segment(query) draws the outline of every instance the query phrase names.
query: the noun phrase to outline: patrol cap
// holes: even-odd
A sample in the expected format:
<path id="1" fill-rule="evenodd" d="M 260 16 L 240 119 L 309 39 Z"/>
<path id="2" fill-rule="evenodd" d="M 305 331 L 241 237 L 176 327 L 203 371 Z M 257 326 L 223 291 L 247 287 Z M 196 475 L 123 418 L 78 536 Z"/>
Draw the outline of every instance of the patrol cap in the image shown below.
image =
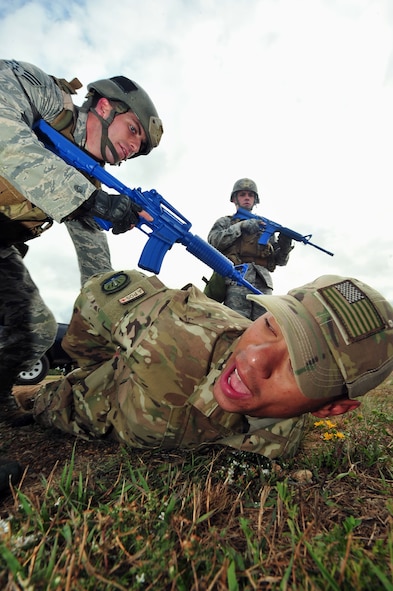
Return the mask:
<path id="1" fill-rule="evenodd" d="M 290 290 L 287 295 L 279 296 L 255 295 L 250 293 L 247 297 L 264 307 L 274 315 L 286 339 L 295 377 L 299 388 L 306 397 L 316 399 L 332 398 L 346 395 L 352 399 L 363 395 L 374 388 L 386 379 L 393 370 L 393 307 L 381 294 L 369 286 L 356 279 L 331 275 L 325 275 L 306 285 Z"/>
<path id="2" fill-rule="evenodd" d="M 244 190 L 251 191 L 255 193 L 255 204 L 259 204 L 259 198 L 258 191 L 256 183 L 252 180 L 248 178 L 244 178 L 237 180 L 234 184 L 231 195 L 230 199 L 231 203 L 237 192 Z"/>

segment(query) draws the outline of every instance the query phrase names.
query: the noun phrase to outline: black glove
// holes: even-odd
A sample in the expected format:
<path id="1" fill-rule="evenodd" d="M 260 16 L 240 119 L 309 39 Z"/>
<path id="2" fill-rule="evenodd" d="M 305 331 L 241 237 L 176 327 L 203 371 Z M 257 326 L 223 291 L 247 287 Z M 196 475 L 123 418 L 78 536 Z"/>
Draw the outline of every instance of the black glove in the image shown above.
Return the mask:
<path id="1" fill-rule="evenodd" d="M 122 194 L 109 194 L 102 190 L 96 190 L 84 204 L 83 208 L 88 211 L 91 216 L 101 218 L 112 223 L 112 234 L 118 234 L 123 233 L 129 230 L 131 225 L 136 225 L 139 221 L 139 212 L 143 209 L 128 197 Z"/>
<path id="2" fill-rule="evenodd" d="M 280 233 L 278 237 L 278 246 L 279 246 L 282 253 L 289 254 L 289 252 L 293 249 L 292 240 L 287 236 L 281 233 Z"/>

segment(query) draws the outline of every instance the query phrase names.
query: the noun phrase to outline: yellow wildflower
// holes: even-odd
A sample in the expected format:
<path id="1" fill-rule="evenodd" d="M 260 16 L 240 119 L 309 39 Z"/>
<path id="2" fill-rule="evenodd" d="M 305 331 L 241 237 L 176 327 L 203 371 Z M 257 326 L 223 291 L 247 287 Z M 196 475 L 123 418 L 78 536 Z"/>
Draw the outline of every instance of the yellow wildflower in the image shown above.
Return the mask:
<path id="1" fill-rule="evenodd" d="M 328 418 L 326 421 L 326 426 L 328 429 L 332 429 L 332 428 L 336 427 L 336 424 L 330 420 Z"/>
<path id="2" fill-rule="evenodd" d="M 332 433 L 326 432 L 322 435 L 322 439 L 325 441 L 327 441 L 332 440 L 334 435 Z"/>
<path id="3" fill-rule="evenodd" d="M 314 424 L 315 427 L 323 426 L 325 422 L 322 420 L 318 421 L 315 421 Z"/>

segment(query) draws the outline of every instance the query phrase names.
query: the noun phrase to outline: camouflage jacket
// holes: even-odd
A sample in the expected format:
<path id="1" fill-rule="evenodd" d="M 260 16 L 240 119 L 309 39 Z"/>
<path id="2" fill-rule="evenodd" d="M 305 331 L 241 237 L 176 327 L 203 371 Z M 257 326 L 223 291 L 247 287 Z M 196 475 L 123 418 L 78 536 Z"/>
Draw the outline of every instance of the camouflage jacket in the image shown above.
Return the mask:
<path id="1" fill-rule="evenodd" d="M 254 452 L 273 458 L 294 453 L 300 438 L 303 418 L 283 420 L 253 418 L 223 411 L 216 402 L 212 392 L 213 386 L 241 334 L 249 326 L 250 321 L 226 307 L 208 298 L 193 285 L 180 290 L 167 289 L 156 276 L 148 277 L 136 270 L 94 276 L 86 283 L 75 304 L 73 317 L 63 345 L 80 366 L 64 378 L 41 388 L 35 400 L 34 413 L 37 421 L 46 426 L 53 426 L 82 437 L 111 437 L 133 448 L 193 448 L 214 443 Z"/>
<path id="2" fill-rule="evenodd" d="M 280 235 L 277 241 L 274 233 L 270 238 L 267 245 L 262 245 L 258 244 L 260 233 L 249 235 L 242 234 L 240 222 L 242 221 L 231 216 L 224 216 L 216 220 L 208 235 L 208 242 L 231 260 L 236 265 L 247 263 L 252 263 L 257 274 L 261 275 L 269 288 L 273 289 L 273 284 L 270 272 L 274 271 L 277 266 L 285 266 L 289 259 L 289 253 L 291 249 L 290 242 L 283 249 L 280 243 L 283 239 Z"/>
<path id="3" fill-rule="evenodd" d="M 16 201 L 23 197 L 53 220 L 61 222 L 87 200 L 94 190 L 90 181 L 82 174 L 54 155 L 42 145 L 32 130 L 34 122 L 40 117 L 52 124 L 63 110 L 66 103 L 74 108 L 68 93 L 64 92 L 56 83 L 54 78 L 31 64 L 9 60 L 0 60 L 0 204 L 2 193 L 7 192 L 12 202 L 13 192 Z M 75 142 L 83 147 L 86 139 L 86 113 L 79 112 L 75 106 L 75 111 L 78 115 L 74 136 Z M 0 207 L 1 215 L 7 216 L 7 203 Z"/>

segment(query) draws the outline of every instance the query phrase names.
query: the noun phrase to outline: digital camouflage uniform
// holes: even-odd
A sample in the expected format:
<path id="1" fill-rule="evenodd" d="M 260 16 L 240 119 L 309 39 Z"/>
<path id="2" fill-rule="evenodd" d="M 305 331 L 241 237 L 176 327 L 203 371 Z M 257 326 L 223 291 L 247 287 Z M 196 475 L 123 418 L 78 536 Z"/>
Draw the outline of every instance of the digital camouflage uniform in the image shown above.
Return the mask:
<path id="1" fill-rule="evenodd" d="M 87 115 L 73 106 L 70 96 L 56 84 L 54 79 L 33 65 L 15 61 L 1 60 L 0 65 L 0 283 L 0 352 L 1 358 L 0 375 L 1 389 L 5 390 L 21 370 L 30 368 L 51 345 L 56 335 L 57 325 L 53 316 L 44 303 L 24 264 L 19 250 L 13 245 L 39 235 L 41 231 L 40 225 L 44 222 L 48 228 L 53 220 L 60 223 L 88 199 L 95 189 L 86 177 L 54 155 L 40 143 L 32 130 L 33 124 L 40 116 L 51 124 L 66 107 L 75 111 L 77 118 L 73 140 L 83 147 L 87 136 L 85 127 Z M 105 234 L 92 226 L 76 220 L 66 223 L 78 255 L 82 281 L 95 272 L 111 269 L 108 247 Z M 35 216 L 37 221 L 23 225 L 9 222 L 9 217 L 15 218 L 15 210 L 20 207 L 20 219 L 26 219 L 26 208 L 30 219 Z"/>
<path id="2" fill-rule="evenodd" d="M 214 443 L 262 454 L 270 458 L 293 454 L 299 444 L 304 418 L 282 420 L 254 418 L 222 411 L 212 393 L 214 383 L 232 352 L 239 337 L 250 324 L 249 320 L 207 297 L 192 285 L 180 290 L 166 288 L 156 276 L 149 277 L 135 270 L 94 276 L 84 286 L 75 304 L 73 318 L 62 345 L 80 366 L 65 377 L 42 387 L 36 396 L 33 411 L 36 420 L 44 426 L 52 426 L 84 438 L 109 438 L 117 440 L 132 448 L 191 448 Z"/>
<path id="3" fill-rule="evenodd" d="M 291 248 L 291 241 L 280 234 L 277 240 L 274 234 L 270 237 L 267 245 L 258 244 L 261 232 L 245 235 L 242 231 L 242 224 L 240 220 L 228 215 L 220 218 L 215 222 L 208 235 L 208 242 L 227 257 L 236 265 L 248 263 L 245 279 L 266 295 L 272 294 L 273 288 L 273 283 L 271 274 L 277 266 L 286 266 Z M 245 297 L 251 292 L 245 287 L 229 279 L 225 278 L 226 290 L 224 302 L 227 306 L 252 320 L 256 319 L 266 311 Z"/>
<path id="4" fill-rule="evenodd" d="M 81 285 L 83 285 L 89 277 L 97 273 L 113 270 L 111 262 L 110 252 L 106 233 L 100 229 L 98 225 L 91 220 L 85 220 L 75 219 L 64 222 L 66 227 L 74 245 L 77 257 L 81 280 Z"/>

